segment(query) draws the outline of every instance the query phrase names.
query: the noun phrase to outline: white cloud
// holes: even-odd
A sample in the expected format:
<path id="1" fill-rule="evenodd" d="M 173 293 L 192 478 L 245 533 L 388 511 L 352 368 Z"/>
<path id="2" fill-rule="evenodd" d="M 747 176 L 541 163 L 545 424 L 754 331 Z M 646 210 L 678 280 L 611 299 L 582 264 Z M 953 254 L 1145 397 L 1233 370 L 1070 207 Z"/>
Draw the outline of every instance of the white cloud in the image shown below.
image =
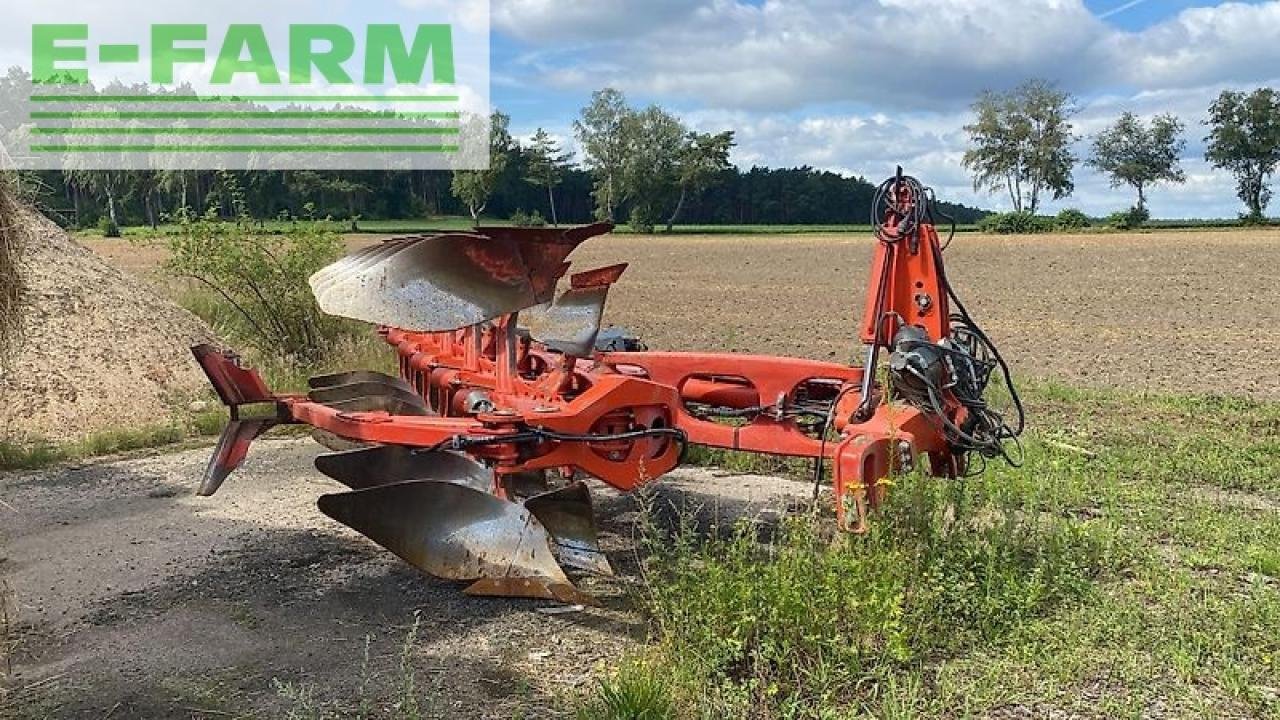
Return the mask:
<path id="1" fill-rule="evenodd" d="M 1086 94 L 1117 85 L 1146 91 L 1199 86 L 1223 81 L 1248 82 L 1266 79 L 1280 63 L 1280 1 L 1188 9 L 1139 33 L 1123 32 L 1101 21 L 1078 0 L 767 0 L 758 5 L 734 0 L 603 0 L 587 3 L 564 3 L 553 0 L 496 0 L 493 13 L 496 27 L 544 51 L 529 57 L 529 70 L 552 86 L 587 89 L 609 84 L 634 93 L 689 100 L 711 107 L 778 110 L 818 103 L 849 102 L 898 110 L 935 109 L 966 101 L 983 88 L 1007 88 L 1028 77 L 1048 77 L 1067 89 Z"/>
<path id="2" fill-rule="evenodd" d="M 1191 8 L 1168 20 L 1136 34 L 1112 33 L 1106 37 L 1106 54 L 1113 59 L 1122 79 L 1140 88 L 1178 88 L 1218 82 L 1226 78 L 1239 83 L 1259 81 L 1275 76 L 1280 65 L 1280 1 L 1260 4 L 1227 3 L 1213 7 Z"/>
<path id="3" fill-rule="evenodd" d="M 684 13 L 668 12 L 669 1 L 566 4 L 541 0 L 499 0 L 493 12 L 499 28 L 535 45 L 544 37 L 556 42 L 587 43 L 569 57 L 552 55 L 533 69 L 554 85 L 582 87 L 610 83 L 632 92 L 692 99 L 714 106 L 756 109 L 794 107 L 815 102 L 848 101 L 917 108 L 949 103 L 990 86 L 1005 87 L 1029 75 L 1055 75 L 1072 85 L 1096 71 L 1098 41 L 1105 27 L 1076 0 L 1006 0 L 996 3 L 967 0 L 767 0 L 759 6 L 726 0 L 684 5 Z M 565 73 L 563 67 L 547 66 L 558 57 L 561 62 L 607 64 L 614 69 L 609 75 Z M 605 21 L 622 30 L 594 46 Z"/>
<path id="4" fill-rule="evenodd" d="M 1280 0 L 1257 4 L 1229 3 L 1185 10 L 1140 32 L 1123 32 L 1091 14 L 1080 0 L 770 0 L 756 5 L 737 0 L 703 0 L 695 2 L 611 0 L 573 4 L 539 0 L 494 0 L 495 24 L 534 47 L 522 69 L 537 84 L 580 92 L 614 85 L 638 99 L 685 107 L 688 121 L 704 130 L 735 128 L 739 142 L 732 159 L 739 165 L 812 166 L 881 178 L 900 162 L 957 201 L 997 208 L 1007 200 L 974 192 L 961 164 L 969 102 L 981 89 L 1006 89 L 1029 77 L 1045 77 L 1082 98 L 1076 122 L 1078 156 L 1088 154 L 1088 138 L 1126 109 L 1144 116 L 1173 111 L 1187 124 L 1186 185 L 1156 187 L 1150 195 L 1153 212 L 1166 217 L 1227 216 L 1238 212 L 1233 179 L 1203 162 L 1206 107 L 1221 89 L 1280 83 Z M 1077 206 L 1097 215 L 1126 207 L 1132 200 L 1128 188 L 1111 189 L 1106 178 L 1080 165 L 1074 197 L 1047 207 Z"/>
<path id="5" fill-rule="evenodd" d="M 896 118 L 881 115 L 815 114 L 798 118 L 778 113 L 705 111 L 686 114 L 686 121 L 703 132 L 734 127 L 738 144 L 731 159 L 743 169 L 755 165 L 781 167 L 806 165 L 864 177 L 875 183 L 891 174 L 898 164 L 933 186 L 942 199 L 993 209 L 1009 209 L 1008 198 L 975 191 L 961 162 L 966 142 L 961 128 L 967 119 L 963 113 L 913 114 Z M 1181 161 L 1188 178 L 1184 185 L 1158 185 L 1147 193 L 1152 211 L 1157 217 L 1229 217 L 1239 212 L 1232 176 L 1210 168 L 1202 158 L 1204 144 L 1197 142 L 1204 128 L 1190 127 L 1188 149 Z M 1077 207 L 1097 216 L 1126 208 L 1134 202 L 1133 191 L 1128 187 L 1112 188 L 1107 178 L 1080 163 L 1075 172 L 1076 190 L 1070 198 L 1045 204 L 1044 212 L 1054 212 L 1065 207 Z M 1074 149 L 1082 158 L 1088 151 L 1088 137 L 1082 133 Z M 1079 126 L 1100 127 L 1101 123 L 1085 117 Z M 1099 112 L 1098 119 L 1115 117 Z"/>

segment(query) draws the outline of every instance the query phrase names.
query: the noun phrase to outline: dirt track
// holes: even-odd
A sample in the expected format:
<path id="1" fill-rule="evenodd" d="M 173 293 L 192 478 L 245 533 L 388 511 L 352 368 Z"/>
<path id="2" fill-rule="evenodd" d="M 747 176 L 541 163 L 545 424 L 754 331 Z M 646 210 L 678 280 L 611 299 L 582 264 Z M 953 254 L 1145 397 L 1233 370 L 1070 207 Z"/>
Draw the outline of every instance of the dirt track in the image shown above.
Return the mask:
<path id="1" fill-rule="evenodd" d="M 398 701 L 402 645 L 417 611 L 421 623 L 411 657 L 424 717 L 545 717 L 563 709 L 563 701 L 621 655 L 645 630 L 630 607 L 627 584 L 587 578 L 580 583 L 603 600 L 606 607 L 550 616 L 535 611 L 547 602 L 468 598 L 453 584 L 422 576 L 373 544 L 319 514 L 313 503 L 318 494 L 341 489 L 309 468 L 317 447 L 308 439 L 260 440 L 245 466 L 212 498 L 194 497 L 193 490 L 209 449 L 0 477 L 1 568 L 17 603 L 17 625 L 10 629 L 15 673 L 9 707 L 21 718 L 140 718 L 282 716 L 292 707 L 272 686 L 272 678 L 315 686 L 316 699 L 355 711 L 366 637 L 371 633 L 368 696 L 381 709 Z M 664 484 L 661 500 L 696 505 L 715 502 L 720 513 L 739 515 L 748 507 L 785 507 L 784 495 L 803 497 L 809 486 L 769 478 L 731 477 L 693 468 L 680 471 Z M 636 577 L 630 557 L 634 502 L 597 489 L 606 547 L 623 576 Z"/>

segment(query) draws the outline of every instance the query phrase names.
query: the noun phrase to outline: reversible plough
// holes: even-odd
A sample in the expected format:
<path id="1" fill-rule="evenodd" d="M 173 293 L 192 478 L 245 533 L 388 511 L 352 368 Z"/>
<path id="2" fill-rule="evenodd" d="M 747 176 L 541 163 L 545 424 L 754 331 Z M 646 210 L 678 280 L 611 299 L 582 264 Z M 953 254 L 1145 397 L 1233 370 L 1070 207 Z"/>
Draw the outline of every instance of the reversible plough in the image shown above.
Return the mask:
<path id="1" fill-rule="evenodd" d="M 597 541 L 588 477 L 627 492 L 659 478 L 678 466 L 686 444 L 814 459 L 816 483 L 831 468 L 836 522 L 841 529 L 860 533 L 887 491 L 888 479 L 925 461 L 929 474 L 951 478 L 980 470 L 987 458 L 1005 457 L 1022 429 L 1022 411 L 1004 361 L 964 308 L 947 281 L 931 191 L 900 172 L 880 187 L 872 213 L 878 239 L 859 337 L 866 351 L 860 367 L 805 359 L 727 353 L 651 352 L 618 331 L 600 331 L 606 295 L 627 266 L 618 265 L 569 275 L 567 258 L 579 243 L 612 230 L 607 223 L 567 229 L 486 228 L 397 239 L 355 252 L 310 277 L 318 306 L 326 313 L 373 323 L 399 356 L 399 377 L 361 370 L 312 378 L 308 395 L 276 395 L 233 354 L 204 344 L 192 349 L 231 415 L 204 476 L 199 494 L 211 495 L 244 459 L 252 440 L 277 423 L 303 423 L 331 452 L 316 457 L 316 468 L 348 489 L 319 497 L 319 509 L 433 576 L 468 582 L 467 593 L 589 602 L 570 581 L 563 568 L 606 574 L 612 570 Z M 1010 424 L 983 399 L 989 380 L 999 370 L 1018 418 Z M 266 412 L 243 413 L 247 406 L 265 406 Z"/>

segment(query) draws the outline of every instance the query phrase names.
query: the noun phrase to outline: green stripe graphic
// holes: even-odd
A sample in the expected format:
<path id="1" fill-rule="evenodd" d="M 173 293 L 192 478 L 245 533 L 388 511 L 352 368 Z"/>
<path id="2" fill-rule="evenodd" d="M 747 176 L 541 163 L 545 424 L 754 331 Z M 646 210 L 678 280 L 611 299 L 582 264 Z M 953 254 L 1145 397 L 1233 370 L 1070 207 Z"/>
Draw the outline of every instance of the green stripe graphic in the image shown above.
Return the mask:
<path id="1" fill-rule="evenodd" d="M 389 128 L 375 127 L 323 127 L 213 128 L 160 127 L 156 128 L 112 127 L 87 128 L 82 127 L 34 127 L 32 133 L 46 135 L 254 135 L 410 135 L 414 134 L 433 135 L 459 134 L 459 127 L 393 127 Z"/>
<path id="2" fill-rule="evenodd" d="M 119 44 L 104 44 L 99 47 L 99 60 L 104 63 L 113 62 L 138 62 L 139 58 L 139 49 L 137 45 Z"/>
<path id="3" fill-rule="evenodd" d="M 349 145 L 345 144 L 331 145 L 272 145 L 262 144 L 240 145 L 183 145 L 169 144 L 147 145 L 70 144 L 60 145 L 32 145 L 29 149 L 34 152 L 47 153 L 169 152 L 187 153 L 246 152 L 299 152 L 310 153 L 321 152 L 354 153 L 391 152 L 398 153 L 433 153 L 456 152 L 459 148 L 455 145 Z"/>
<path id="4" fill-rule="evenodd" d="M 31 94 L 30 100 L 36 102 L 79 102 L 92 103 L 96 102 L 181 103 L 215 103 L 261 101 L 271 102 L 304 101 L 336 101 L 392 103 L 444 102 L 456 102 L 460 98 L 455 95 L 412 95 L 402 96 L 380 95 L 251 95 L 229 96 L 161 96 L 113 95 L 67 95 Z M 102 46 L 103 51 L 112 46 Z"/>
<path id="5" fill-rule="evenodd" d="M 30 119 L 240 119 L 398 119 L 459 119 L 460 112 L 415 112 L 411 113 L 366 111 L 213 111 L 200 112 L 168 111 L 31 111 Z"/>

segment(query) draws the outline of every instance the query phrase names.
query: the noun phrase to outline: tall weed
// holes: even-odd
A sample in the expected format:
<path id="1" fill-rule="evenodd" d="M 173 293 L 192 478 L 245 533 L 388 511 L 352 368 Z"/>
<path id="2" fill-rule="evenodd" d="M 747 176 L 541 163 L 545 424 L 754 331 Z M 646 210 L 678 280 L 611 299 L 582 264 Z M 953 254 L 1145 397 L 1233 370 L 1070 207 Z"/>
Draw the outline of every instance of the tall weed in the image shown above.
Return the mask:
<path id="1" fill-rule="evenodd" d="M 896 674 L 981 643 L 997 643 L 1024 620 L 1086 595 L 1094 578 L 1116 561 L 1113 540 L 1105 528 L 1085 526 L 1045 511 L 1024 495 L 994 492 L 982 483 L 910 477 L 901 478 L 867 536 L 831 536 L 829 520 L 808 516 L 789 518 L 763 543 L 757 526 L 744 520 L 727 533 L 700 537 L 687 525 L 670 532 L 650 524 L 646 536 L 647 600 L 663 657 L 680 665 L 679 673 L 704 690 L 691 702 L 701 714 L 742 714 L 753 717 L 829 717 L 837 708 L 873 710 L 879 686 Z"/>
<path id="2" fill-rule="evenodd" d="M 316 305 L 307 282 L 309 276 L 342 255 L 342 240 L 329 223 L 297 223 L 281 233 L 262 232 L 258 224 L 249 218 L 237 187 L 229 180 L 235 213 L 232 222 L 220 220 L 218 207 L 198 216 L 184 210 L 177 215 L 179 231 L 164 237 L 170 254 L 168 269 L 176 275 L 193 280 L 204 292 L 203 307 L 192 308 L 233 338 L 249 344 L 264 354 L 302 363 L 323 357 L 335 340 L 349 331 L 350 324 L 323 314 Z"/>

